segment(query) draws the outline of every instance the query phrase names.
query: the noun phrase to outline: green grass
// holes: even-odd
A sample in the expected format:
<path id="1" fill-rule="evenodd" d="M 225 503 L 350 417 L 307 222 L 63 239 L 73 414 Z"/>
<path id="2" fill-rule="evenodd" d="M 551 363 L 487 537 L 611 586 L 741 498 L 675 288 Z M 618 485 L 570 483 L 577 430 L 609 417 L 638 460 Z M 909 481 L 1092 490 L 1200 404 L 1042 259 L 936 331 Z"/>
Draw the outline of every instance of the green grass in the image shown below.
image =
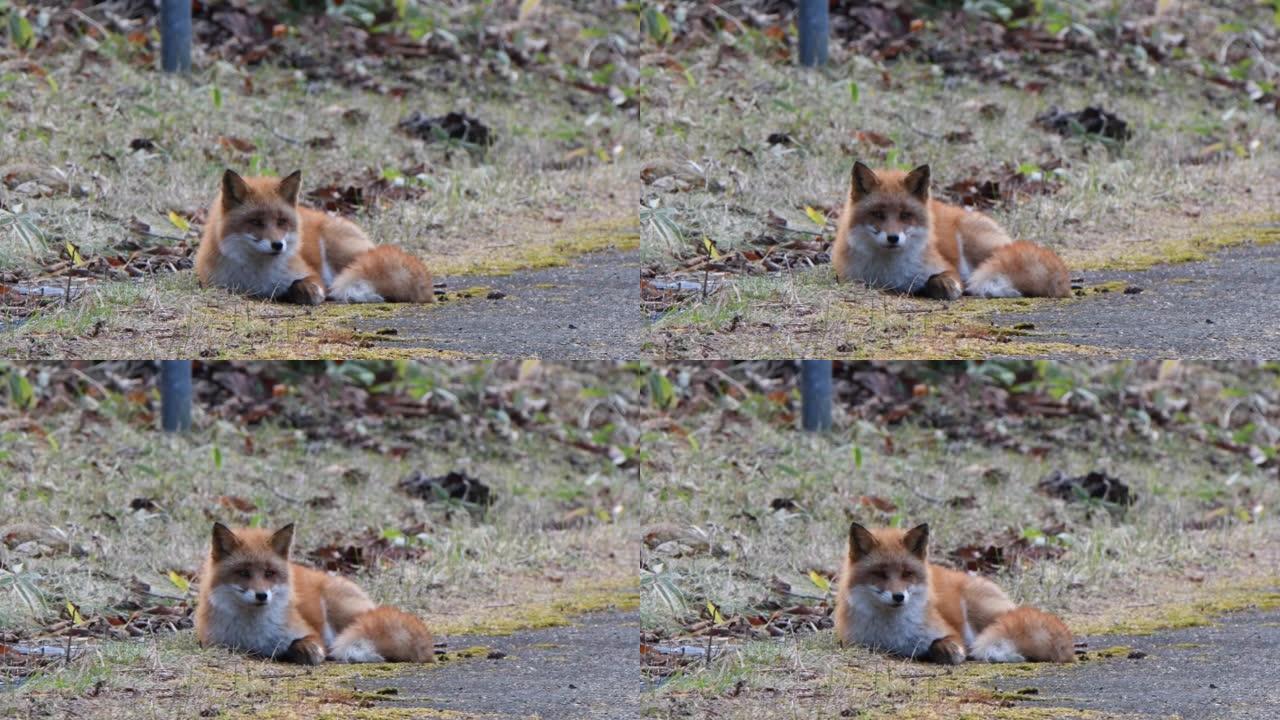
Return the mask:
<path id="1" fill-rule="evenodd" d="M 519 365 L 434 363 L 402 376 L 453 392 L 460 413 L 480 412 L 488 420 L 399 420 L 393 416 L 337 418 L 326 409 L 327 395 L 311 395 L 306 384 L 286 382 L 290 418 L 309 417 L 336 425 L 312 440 L 303 429 L 267 422 L 249 427 L 197 411 L 195 430 L 186 435 L 166 435 L 154 429 L 154 388 L 143 384 L 140 396 L 105 388 L 63 401 L 43 399 L 22 432 L 3 435 L 1 502 L 6 509 L 0 538 L 19 525 L 64 530 L 83 556 L 42 543 L 34 549 L 0 544 L 0 565 L 20 573 L 40 594 L 40 607 L 28 608 L 11 583 L 0 582 L 0 629 L 40 643 L 39 634 L 72 601 L 84 618 L 111 613 L 125 599 L 147 606 L 168 602 L 130 590 L 134 577 L 163 594 L 195 598 L 196 586 L 185 593 L 168 580 L 169 571 L 198 571 L 214 519 L 234 525 L 297 523 L 294 557 L 303 562 L 314 547 L 351 542 L 365 532 L 398 531 L 424 522 L 425 533 L 405 540 L 423 551 L 412 560 L 371 563 L 353 577 L 375 600 L 420 614 L 455 651 L 466 646 L 465 635 L 563 624 L 579 613 L 638 604 L 634 564 L 638 489 L 634 472 L 617 468 L 606 458 L 548 439 L 546 424 L 568 410 L 575 426 L 555 430 L 567 438 L 598 430 L 608 412 L 597 407 L 586 431 L 575 424 L 596 393 L 634 395 L 632 374 L 606 368 L 529 367 L 513 402 L 545 400 L 555 405 L 547 418 L 517 432 L 477 405 L 476 389 L 516 382 Z M 190 631 L 120 642 L 74 639 L 88 651 L 69 664 L 55 663 L 12 692 L 0 693 L 0 715 L 23 714 L 28 706 L 52 707 L 86 717 L 165 716 L 209 707 L 263 703 L 243 694 L 273 674 L 302 672 L 290 666 L 252 661 L 232 653 L 198 649 Z M 394 485 L 414 469 L 434 475 L 461 469 L 492 487 L 498 501 L 482 515 L 448 503 L 430 503 L 401 494 Z M 211 688 L 199 678 L 212 667 L 254 681 L 245 687 Z M 613 416 L 613 442 L 627 445 L 626 420 Z M 240 497 L 255 505 L 249 512 L 228 508 L 222 496 Z M 558 526 L 567 512 L 586 508 L 583 520 Z M 334 506 L 311 507 L 307 500 L 332 494 Z M 150 498 L 158 509 L 130 510 L 137 498 Z M 0 405 L 0 415 L 22 417 L 12 405 Z M 403 447 L 404 453 L 382 451 L 377 442 Z M 270 700 L 287 706 L 287 692 Z M 103 370 L 85 367 L 97 379 Z"/>
<path id="2" fill-rule="evenodd" d="M 990 213 L 1016 237 L 1034 240 L 1058 251 L 1074 274 L 1084 269 L 1138 269 L 1156 263 L 1196 260 L 1221 247 L 1268 239 L 1272 233 L 1251 227 L 1241 235 L 1242 217 L 1268 221 L 1280 187 L 1270 169 L 1278 162 L 1274 144 L 1251 142 L 1280 133 L 1276 115 L 1235 92 L 1213 89 L 1183 72 L 1159 67 L 1149 76 L 1108 70 L 1089 57 L 1073 59 L 1081 65 L 1037 94 L 963 74 L 945 76 L 935 67 L 911 59 L 885 63 L 838 53 L 828 68 L 813 72 L 749 52 L 719 52 L 722 39 L 675 52 L 678 62 L 653 72 L 644 121 L 652 183 L 642 188 L 642 246 L 644 261 L 661 272 L 678 273 L 685 262 L 704 255 L 708 239 L 722 252 L 749 247 L 756 237 L 809 238 L 772 227 L 771 218 L 780 215 L 792 228 L 817 231 L 806 207 L 831 214 L 823 236 L 831 242 L 855 158 L 875 166 L 931 164 L 935 191 L 962 180 L 998 180 L 1003 165 L 1042 165 L 1061 158 L 1060 191 L 997 207 Z M 952 304 L 902 301 L 835 285 L 826 267 L 757 277 L 728 275 L 725 287 L 708 300 L 693 297 L 652 327 L 649 348 L 663 357 L 787 357 L 796 356 L 914 358 L 1100 353 L 1097 348 L 1061 346 L 1052 337 L 1035 335 L 1022 342 L 972 336 L 971 323 L 939 329 L 921 321 L 951 313 Z M 1135 137 L 1120 149 L 1038 130 L 1033 119 L 1051 106 L 1074 110 L 1098 104 L 1129 122 Z M 771 328 L 756 332 L 751 322 L 729 332 L 725 311 L 745 303 L 736 291 L 752 298 L 769 297 L 756 316 L 768 315 Z M 928 336 L 926 342 L 901 344 L 895 334 L 874 332 L 877 325 L 912 325 Z M 1215 140 L 1240 150 L 1209 163 L 1187 162 Z M 856 139 L 859 132 L 879 133 L 894 141 L 884 149 Z M 1036 78 L 1032 64 L 1007 66 L 1013 78 Z M 959 129 L 972 132 L 972 142 L 948 142 L 944 136 Z M 768 145 L 770 133 L 787 133 L 793 145 Z M 676 191 L 656 181 L 672 175 L 684 181 Z M 814 311 L 835 306 L 848 307 L 847 317 Z M 977 106 L 988 102 L 999 108 L 994 115 L 979 114 Z M 962 300 L 994 312 L 990 300 Z M 856 103 L 849 96 L 850 81 L 861 89 Z M 838 344 L 858 347 L 854 352 L 836 351 Z"/>
<path id="3" fill-rule="evenodd" d="M 1157 364 L 1077 363 L 1048 366 L 1055 387 L 1098 411 L 1059 419 L 993 411 L 971 404 L 994 389 L 973 375 L 977 387 L 965 390 L 935 379 L 923 365 L 909 372 L 928 394 L 901 423 L 886 426 L 861 410 L 836 408 L 836 430 L 822 435 L 795 431 L 793 386 L 767 385 L 791 399 L 784 405 L 696 373 L 690 386 L 719 385 L 727 394 L 717 401 L 681 397 L 680 435 L 670 435 L 651 451 L 644 475 L 649 528 L 708 540 L 709 546 L 689 540 L 645 546 L 641 565 L 654 575 L 642 585 L 642 626 L 668 644 L 706 645 L 706 638 L 685 632 L 712 601 L 724 617 L 761 612 L 763 603 L 814 604 L 814 599 L 782 595 L 771 589 L 771 578 L 778 577 L 801 593 L 835 599 L 809 580 L 809 571 L 838 572 L 850 519 L 872 526 L 931 524 L 931 557 L 946 565 L 951 549 L 970 544 L 984 545 L 1005 532 L 1034 533 L 1061 523 L 1065 530 L 1047 541 L 1065 550 L 1055 559 L 1006 566 L 993 577 L 1016 601 L 1058 612 L 1079 633 L 1125 633 L 1211 622 L 1214 614 L 1250 607 L 1274 607 L 1280 519 L 1246 509 L 1280 502 L 1280 490 L 1244 456 L 1213 447 L 1218 421 L 1235 398 L 1271 398 L 1278 388 L 1274 370 L 1258 372 L 1255 365 L 1187 366 L 1159 381 Z M 994 672 L 1008 677 L 1022 666 L 966 666 L 955 671 L 887 658 L 861 649 L 840 650 L 830 630 L 759 641 L 714 637 L 719 660 L 692 663 L 646 697 L 647 717 L 708 714 L 739 718 L 836 717 L 841 708 L 861 708 L 870 717 L 947 715 L 961 710 L 987 712 L 962 700 Z M 1098 468 L 1124 481 L 1140 500 L 1125 514 L 1114 515 L 1098 504 L 1066 502 L 1036 492 L 1036 483 L 1055 468 L 1074 475 Z M 1122 398 L 1137 395 L 1188 409 L 1191 415 L 1156 428 Z M 1263 436 L 1275 427 L 1275 413 L 1244 400 L 1245 416 L 1232 417 L 1230 429 L 1252 423 Z M 1199 530 L 1188 528 L 1219 503 L 1237 514 L 1220 526 Z M 858 502 L 861 495 L 884 498 L 897 508 L 884 512 Z M 755 380 L 726 365 L 722 372 L 756 389 Z M 773 511 L 772 500 L 790 498 L 797 508 Z M 952 507 L 948 499 L 972 495 L 973 506 Z"/>
<path id="4" fill-rule="evenodd" d="M 373 202 L 354 218 L 376 241 L 399 244 L 425 260 L 439 278 L 492 271 L 507 272 L 564 263 L 575 255 L 604 247 L 634 245 L 634 202 L 640 153 L 635 114 L 540 71 L 488 77 L 474 82 L 443 83 L 431 77 L 438 61 L 408 60 L 394 68 L 375 69 L 411 89 L 401 98 L 331 82 L 308 82 L 301 72 L 265 64 L 252 68 L 221 62 L 199 63 L 189 77 L 165 76 L 132 60 L 119 37 L 99 50 L 104 62 L 82 65 L 79 51 L 38 55 L 42 73 L 8 74 L 5 79 L 7 101 L 0 105 L 0 140 L 10 152 L 1 167 L 60 168 L 86 196 L 63 191 L 35 198 L 0 189 L 0 206 L 23 218 L 23 227 L 0 216 L 0 270 L 33 276 L 58 260 L 70 242 L 86 260 L 124 253 L 120 244 L 173 245 L 178 237 L 195 246 L 199 228 L 185 232 L 168 221 L 170 211 L 189 216 L 209 206 L 225 167 L 245 174 L 303 172 L 303 194 L 322 186 L 362 185 L 374 177 L 425 165 L 422 178 L 407 178 L 423 192 L 413 200 Z M 0 354 L 32 356 L 152 357 L 194 354 L 208 347 L 236 346 L 236 356 L 257 356 L 263 338 L 229 331 L 215 337 L 189 326 L 184 332 L 166 333 L 146 322 L 155 313 L 172 315 L 165 328 L 200 323 L 191 310 L 211 297 L 159 277 L 144 280 L 146 301 L 127 302 L 117 283 L 104 282 L 99 286 L 134 316 L 115 324 L 103 298 L 88 298 L 89 308 L 51 306 L 42 313 L 50 317 L 0 341 Z M 434 115 L 457 110 L 480 119 L 495 131 L 499 140 L 481 157 L 450 143 L 429 144 L 396 131 L 396 123 L 414 110 Z M 574 7 L 547 7 L 538 19 L 616 33 L 629 16 L 623 12 L 596 16 Z M 358 343 L 294 347 L 292 357 L 340 356 L 359 351 Z M 141 237 L 128 229 L 134 217 L 171 239 Z M 255 149 L 245 153 L 218 142 L 223 137 L 247 140 Z M 368 118 L 354 122 L 343 119 L 343 110 L 361 110 Z M 306 140 L 332 136 L 330 147 L 309 147 Z M 107 321 L 91 339 L 82 332 L 100 319 Z M 153 142 L 151 149 L 131 150 L 131 142 Z M 629 223 L 631 230 L 603 232 Z"/>

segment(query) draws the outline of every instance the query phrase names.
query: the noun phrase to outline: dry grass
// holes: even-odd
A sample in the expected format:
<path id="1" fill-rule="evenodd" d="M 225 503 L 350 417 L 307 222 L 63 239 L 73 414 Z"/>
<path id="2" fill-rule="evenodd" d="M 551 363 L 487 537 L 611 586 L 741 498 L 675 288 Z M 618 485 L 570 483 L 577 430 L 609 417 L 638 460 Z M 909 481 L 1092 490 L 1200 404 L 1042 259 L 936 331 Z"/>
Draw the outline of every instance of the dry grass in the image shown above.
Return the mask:
<path id="1" fill-rule="evenodd" d="M 1192 440 L 1228 416 L 1231 429 L 1256 421 L 1263 447 L 1275 443 L 1271 407 L 1277 390 L 1275 370 L 1260 372 L 1252 365 L 1183 368 L 1181 373 L 1157 381 L 1154 366 L 1063 365 L 1078 399 L 1096 393 L 1100 418 L 1004 418 L 979 412 L 977 421 L 960 411 L 966 396 L 951 397 L 940 386 L 915 419 L 889 427 L 837 416 L 837 431 L 819 436 L 802 434 L 758 409 L 769 404 L 737 397 L 724 421 L 686 419 L 689 442 L 672 439 L 644 470 L 648 521 L 694 528 L 727 554 L 646 549 L 642 616 L 645 629 L 678 633 L 711 600 L 726 618 L 771 600 L 787 605 L 814 600 L 777 595 L 768 585 L 775 574 L 806 595 L 828 595 L 808 579 L 809 571 L 838 571 L 850 518 L 868 525 L 931 523 L 933 558 L 945 564 L 948 551 L 971 543 L 982 546 L 1005 531 L 1036 532 L 1062 522 L 1066 530 L 1045 540 L 1066 550 L 1056 559 L 1005 568 L 994 578 L 1017 600 L 1058 612 L 1079 632 L 1093 633 L 1182 623 L 1212 610 L 1242 607 L 1275 590 L 1280 524 L 1271 510 L 1280 500 L 1271 470 L 1258 470 L 1247 458 Z M 856 717 L 955 715 L 993 673 L 1012 677 L 1029 669 L 970 665 L 955 672 L 886 658 L 861 650 L 838 651 L 829 632 L 757 642 L 715 639 L 727 652 L 719 662 L 693 665 L 647 696 L 650 717 L 678 717 L 710 711 L 719 717 L 836 717 L 850 707 Z M 1100 469 L 1128 483 L 1140 499 L 1127 513 L 1046 497 L 1033 486 L 1053 468 L 1074 474 Z M 1199 418 L 1175 430 L 1161 427 L 1107 398 L 1120 386 L 1191 404 Z M 897 509 L 885 512 L 858 503 L 862 495 L 888 499 Z M 672 607 L 657 590 L 661 582 L 677 589 L 684 606 Z M 1187 529 L 1219 506 L 1224 517 L 1202 530 Z M 952 507 L 947 500 L 972 495 L 973 507 Z M 790 498 L 796 507 L 772 511 L 771 500 Z M 967 708 L 983 718 L 998 710 L 981 705 Z M 1049 448 L 1041 459 L 1027 449 Z"/>
<path id="2" fill-rule="evenodd" d="M 14 224 L 0 224 L 0 269 L 37 273 L 74 245 L 85 259 L 127 253 L 116 248 L 124 241 L 172 245 L 172 240 L 138 237 L 127 228 L 135 216 L 162 236 L 196 238 L 169 223 L 169 212 L 194 213 L 210 203 L 224 167 L 247 173 L 303 171 L 303 192 L 322 186 L 362 185 L 360 178 L 425 166 L 425 174 L 405 180 L 423 191 L 417 199 L 379 202 L 354 217 L 376 241 L 398 243 L 426 259 L 439 277 L 565 263 L 573 254 L 630 242 L 639 154 L 635 113 L 541 73 L 514 73 L 514 81 L 439 82 L 440 60 L 407 62 L 393 80 L 413 89 L 401 98 L 327 83 L 308 83 L 300 72 L 264 65 L 253 69 L 213 61 L 186 78 L 168 77 L 117 58 L 104 43 L 99 64 L 73 51 L 40 58 L 47 77 L 8 71 L 0 114 L 0 138 L 7 150 L 0 165 L 61 169 L 88 197 L 60 193 L 34 199 L 0 186 L 0 206 L 24 216 L 40 233 L 29 245 Z M 187 283 L 148 278 L 135 290 L 115 289 L 107 282 L 81 307 L 52 307 L 46 318 L 5 341 L 4 355 L 169 357 L 200 350 L 210 339 L 192 331 L 131 354 L 129 329 L 155 314 L 170 315 L 165 327 L 199 322 L 192 308 L 217 303 L 226 294 L 197 292 Z M 485 154 L 476 154 L 455 143 L 427 143 L 395 131 L 396 123 L 415 109 L 431 116 L 461 110 L 491 126 L 499 139 Z M 573 9 L 549 8 L 550 26 L 570 36 L 595 29 L 617 33 L 625 14 L 596 17 Z M 229 331 L 211 336 L 216 348 L 246 344 L 239 354 L 250 355 L 262 339 Z M 91 338 L 79 334 L 86 312 L 105 320 Z M 221 136 L 249 141 L 256 149 L 245 153 L 219 143 Z M 601 240 L 600 223 L 630 226 Z M 116 295 L 139 294 L 125 302 L 101 301 L 101 294 Z M 332 136 L 330 147 L 311 148 L 305 141 Z M 346 343 L 333 355 L 359 351 L 359 344 Z M 131 142 L 146 139 L 155 146 L 131 151 Z M 344 120 L 344 111 L 361 111 L 362 119 Z"/>
<path id="3" fill-rule="evenodd" d="M 33 418 L 41 431 L 23 432 L 32 422 L 6 411 L 3 462 L 6 481 L 0 489 L 7 527 L 15 523 L 61 528 L 89 553 L 83 557 L 47 551 L 36 556 L 0 545 L 7 568 L 21 563 L 23 574 L 41 593 L 41 606 L 28 608 L 10 585 L 0 585 L 0 629 L 34 634 L 70 600 L 88 618 L 131 598 L 147 606 L 158 601 L 129 590 L 133 576 L 167 595 L 185 594 L 167 580 L 168 571 L 195 572 L 205 552 L 212 519 L 235 524 L 297 522 L 296 553 L 333 543 L 344 545 L 366 531 L 394 531 L 425 521 L 426 534 L 406 541 L 423 549 L 421 557 L 364 568 L 355 578 L 376 600 L 418 613 L 447 638 L 451 652 L 472 645 L 464 635 L 562 623 L 572 613 L 635 603 L 636 471 L 617 469 L 602 457 L 518 431 L 511 439 L 443 427 L 430 420 L 410 432 L 413 448 L 402 457 L 344 446 L 334 441 L 309 441 L 302 431 L 265 424 L 249 428 L 198 415 L 196 430 L 185 436 L 162 435 L 127 397 L 97 395 L 82 398 L 66 411 Z M 175 717 L 218 706 L 225 712 L 290 707 L 300 689 L 269 681 L 276 676 L 310 677 L 310 692 L 350 690 L 350 676 L 404 671 L 387 667 L 329 668 L 312 675 L 289 666 L 253 661 L 219 650 L 199 650 L 189 631 L 130 642 L 91 642 L 83 659 L 38 674 L 15 691 L 0 693 L 0 715 L 25 714 L 28 708 L 56 708 L 85 717 Z M 498 502 L 482 517 L 455 506 L 412 499 L 394 489 L 395 483 L 416 468 L 433 475 L 460 469 L 490 484 Z M 608 389 L 617 379 L 585 370 L 548 368 L 525 382 L 546 384 L 536 392 Z M 491 381 L 487 367 L 455 364 L 430 369 L 445 386 Z M 239 496 L 257 505 L 251 513 L 233 510 L 218 501 L 221 496 Z M 332 494 L 333 507 L 310 507 L 307 499 Z M 134 498 L 152 498 L 155 509 L 130 510 Z M 348 429 L 359 434 L 363 420 L 352 417 Z"/>
<path id="4" fill-rule="evenodd" d="M 1159 68 L 1149 77 L 1110 72 L 1089 58 L 1068 61 L 1068 76 L 1036 94 L 962 75 L 944 77 L 930 66 L 905 61 L 883 67 L 864 58 L 837 56 L 826 70 L 810 71 L 766 61 L 750 53 L 718 53 L 715 47 L 682 53 L 680 69 L 655 72 L 644 120 L 653 167 L 676 167 L 695 189 L 674 193 L 648 185 L 642 195 L 642 245 L 647 263 L 662 273 L 677 270 L 683 260 L 705 254 L 704 237 L 723 251 L 741 247 L 762 234 L 799 238 L 769 226 L 771 213 L 786 219 L 791 227 L 832 237 L 853 161 L 904 166 L 930 163 L 936 190 L 965 179 L 998 179 L 1002 164 L 1040 166 L 1062 159 L 1059 191 L 1000 206 L 991 212 L 1016 237 L 1032 239 L 1058 251 L 1072 269 L 1121 268 L 1188 259 L 1182 248 L 1190 237 L 1218 234 L 1221 224 L 1271 211 L 1280 198 L 1276 147 L 1265 139 L 1280 131 L 1276 115 L 1244 98 L 1206 89 L 1206 82 Z M 904 347 L 856 321 L 870 317 L 873 325 L 920 324 L 916 303 L 878 300 L 833 284 L 830 269 L 821 268 L 758 278 L 729 277 L 730 286 L 705 302 L 697 300 L 655 322 L 650 349 L 667 357 L 785 357 L 791 355 L 906 357 L 963 356 L 967 353 L 1045 355 L 1036 343 L 967 342 L 964 332 L 945 332 L 930 345 Z M 1135 137 L 1121 149 L 1111 149 L 1098 142 L 1058 136 L 1033 127 L 1033 118 L 1053 105 L 1072 110 L 1098 104 L 1129 122 Z M 739 292 L 768 307 L 778 334 L 729 323 L 738 310 Z M 1186 162 L 1216 142 L 1229 151 L 1202 165 Z M 828 211 L 833 217 L 823 230 L 806 216 L 806 206 Z M 831 317 L 820 311 L 834 304 L 851 304 L 857 317 Z M 894 142 L 886 149 L 857 139 L 859 132 L 879 133 Z M 766 143 L 769 133 L 786 133 L 795 141 L 790 145 Z M 970 131 L 971 142 L 947 142 L 946 134 Z M 708 335 L 681 347 L 681 335 Z M 1033 76 L 1030 68 L 1013 67 L 1013 76 Z M 837 341 L 828 343 L 831 321 L 837 325 Z M 961 304 L 990 308 L 986 301 L 964 300 Z M 857 102 L 850 99 L 850 82 L 859 87 Z M 948 315 L 948 305 L 933 303 L 932 308 Z"/>

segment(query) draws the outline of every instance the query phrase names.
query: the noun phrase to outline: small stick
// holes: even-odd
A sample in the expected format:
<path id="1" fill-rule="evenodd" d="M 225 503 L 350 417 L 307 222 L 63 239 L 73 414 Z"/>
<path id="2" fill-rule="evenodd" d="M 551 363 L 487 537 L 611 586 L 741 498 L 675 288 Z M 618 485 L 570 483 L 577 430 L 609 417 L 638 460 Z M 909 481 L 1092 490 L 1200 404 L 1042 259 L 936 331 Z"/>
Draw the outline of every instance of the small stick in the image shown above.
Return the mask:
<path id="1" fill-rule="evenodd" d="M 935 139 L 940 137 L 936 134 L 921 130 L 910 124 L 910 122 L 900 114 L 896 112 L 890 112 L 888 116 L 895 118 L 909 129 L 925 137 Z"/>
<path id="2" fill-rule="evenodd" d="M 292 504 L 298 504 L 303 502 L 303 501 L 280 492 L 274 488 L 271 484 L 266 483 L 261 478 L 256 482 L 281 499 Z"/>

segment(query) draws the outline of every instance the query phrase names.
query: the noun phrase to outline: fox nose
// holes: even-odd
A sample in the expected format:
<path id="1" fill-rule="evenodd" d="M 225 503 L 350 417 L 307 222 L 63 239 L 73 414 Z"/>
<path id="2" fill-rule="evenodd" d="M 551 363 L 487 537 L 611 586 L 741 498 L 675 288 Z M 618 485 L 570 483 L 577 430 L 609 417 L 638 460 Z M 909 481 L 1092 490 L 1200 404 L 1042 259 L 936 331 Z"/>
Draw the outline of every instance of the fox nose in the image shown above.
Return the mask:
<path id="1" fill-rule="evenodd" d="M 897 245 L 900 239 L 900 235 L 896 234 L 887 234 L 886 239 L 887 243 L 891 245 Z"/>
<path id="2" fill-rule="evenodd" d="M 284 242 L 281 240 L 276 240 L 272 242 L 271 246 L 273 250 L 278 252 L 283 250 L 284 246 Z"/>
<path id="3" fill-rule="evenodd" d="M 905 593 L 893 593 L 892 598 L 895 603 L 902 603 L 905 599 Z"/>
<path id="4" fill-rule="evenodd" d="M 268 593 L 264 591 L 259 591 L 255 593 L 255 597 L 258 602 L 266 602 L 268 598 Z"/>

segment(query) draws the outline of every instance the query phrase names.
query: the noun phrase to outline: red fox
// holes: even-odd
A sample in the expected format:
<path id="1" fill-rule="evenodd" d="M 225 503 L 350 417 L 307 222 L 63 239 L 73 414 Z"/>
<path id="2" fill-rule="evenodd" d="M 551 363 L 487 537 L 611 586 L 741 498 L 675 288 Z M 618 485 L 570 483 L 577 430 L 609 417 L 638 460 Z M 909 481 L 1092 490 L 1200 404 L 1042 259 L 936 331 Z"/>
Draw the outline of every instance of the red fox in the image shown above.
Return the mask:
<path id="1" fill-rule="evenodd" d="M 434 296 L 431 274 L 422 262 L 396 246 L 376 246 L 354 223 L 297 204 L 301 175 L 300 170 L 282 179 L 266 177 L 243 178 L 228 168 L 224 173 L 220 192 L 211 207 L 194 264 L 202 286 L 218 286 L 257 297 L 306 304 L 318 304 L 327 298 L 339 302 L 433 302 Z"/>
<path id="2" fill-rule="evenodd" d="M 1027 241 L 1013 241 L 992 218 L 929 198 L 930 169 L 925 164 L 907 173 L 895 170 L 874 171 L 857 161 L 852 172 L 850 191 L 840 218 L 831 258 L 840 282 L 860 279 L 870 286 L 935 298 L 955 299 L 964 294 L 986 297 L 1013 297 L 1026 296 L 1067 297 L 1070 287 L 1067 269 L 1055 252 Z"/>
<path id="3" fill-rule="evenodd" d="M 195 615 L 196 633 L 201 646 L 223 646 L 265 658 L 314 665 L 329 657 L 338 662 L 434 662 L 433 635 L 420 619 L 395 608 L 376 606 L 356 583 L 288 561 L 294 527 L 292 523 L 276 531 L 251 528 L 232 530 L 218 522 L 214 524 L 210 552 L 201 571 L 199 600 Z"/>
<path id="4" fill-rule="evenodd" d="M 1073 662 L 1074 642 L 1070 630 L 1059 618 L 1034 608 L 1016 606 L 1002 590 L 989 580 L 926 562 L 929 527 L 925 523 L 905 532 L 897 529 L 868 530 L 856 522 L 851 524 L 847 553 L 840 580 L 834 626 L 840 645 L 859 644 L 900 656 L 956 665 L 968 657 L 986 662 Z"/>

